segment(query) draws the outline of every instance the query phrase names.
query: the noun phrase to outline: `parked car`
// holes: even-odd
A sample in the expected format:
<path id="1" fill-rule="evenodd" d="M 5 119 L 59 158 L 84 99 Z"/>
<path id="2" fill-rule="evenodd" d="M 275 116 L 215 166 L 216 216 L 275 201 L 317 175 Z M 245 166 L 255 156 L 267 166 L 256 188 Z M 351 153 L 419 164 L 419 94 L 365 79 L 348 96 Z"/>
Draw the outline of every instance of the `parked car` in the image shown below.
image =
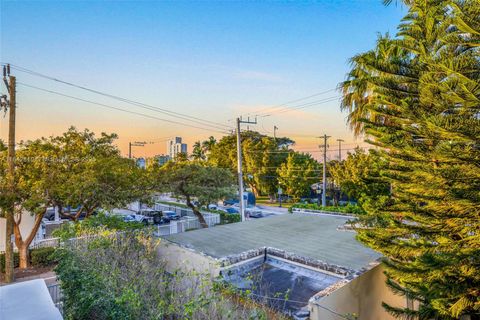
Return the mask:
<path id="1" fill-rule="evenodd" d="M 153 224 L 158 224 L 162 223 L 162 219 L 163 215 L 161 211 L 159 211 L 151 209 L 144 209 L 139 212 L 140 214 L 145 216 L 150 217 L 153 219 Z"/>
<path id="2" fill-rule="evenodd" d="M 239 200 L 237 199 L 227 199 L 223 201 L 223 205 L 226 206 L 232 206 L 236 204 L 238 204 Z"/>
<path id="3" fill-rule="evenodd" d="M 230 207 L 226 208 L 222 211 L 224 211 L 230 214 L 239 214 L 239 210 L 233 207 Z"/>
<path id="4" fill-rule="evenodd" d="M 207 207 L 207 209 L 212 210 L 218 210 L 218 205 L 216 204 L 208 204 Z"/>
<path id="5" fill-rule="evenodd" d="M 123 217 L 123 220 L 126 222 L 140 222 L 146 225 L 153 224 L 154 222 L 153 217 L 146 216 L 138 214 L 131 214 Z"/>
<path id="6" fill-rule="evenodd" d="M 43 218 L 48 220 L 50 221 L 54 221 L 55 219 L 55 208 L 51 207 L 49 207 L 45 213 Z M 64 213 L 71 215 L 75 215 L 78 211 L 80 207 L 73 208 L 69 207 L 65 207 L 67 208 L 64 208 Z M 83 220 L 86 216 L 86 211 L 83 211 L 78 218 L 78 220 Z M 98 214 L 98 210 L 96 210 L 90 215 L 94 215 Z M 66 219 L 60 215 L 59 215 L 60 220 L 61 219 Z"/>
<path id="7" fill-rule="evenodd" d="M 263 217 L 263 214 L 261 210 L 256 207 L 252 206 L 251 207 L 247 207 L 245 211 L 246 215 L 250 217 L 251 218 L 259 218 Z"/>
<path id="8" fill-rule="evenodd" d="M 163 214 L 161 220 L 162 223 L 167 223 L 171 221 L 178 220 L 182 217 L 180 215 L 173 211 L 163 211 L 162 214 Z"/>

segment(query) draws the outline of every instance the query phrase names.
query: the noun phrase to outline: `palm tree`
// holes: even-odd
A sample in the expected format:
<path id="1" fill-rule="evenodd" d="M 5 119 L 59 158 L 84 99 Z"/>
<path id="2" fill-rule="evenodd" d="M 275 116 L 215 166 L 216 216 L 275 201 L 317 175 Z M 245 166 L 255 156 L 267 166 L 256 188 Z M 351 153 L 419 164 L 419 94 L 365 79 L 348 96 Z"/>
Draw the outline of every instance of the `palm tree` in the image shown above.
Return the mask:
<path id="1" fill-rule="evenodd" d="M 191 155 L 194 160 L 205 160 L 205 155 L 203 150 L 202 145 L 200 141 L 196 141 L 193 146 L 192 154 Z"/>

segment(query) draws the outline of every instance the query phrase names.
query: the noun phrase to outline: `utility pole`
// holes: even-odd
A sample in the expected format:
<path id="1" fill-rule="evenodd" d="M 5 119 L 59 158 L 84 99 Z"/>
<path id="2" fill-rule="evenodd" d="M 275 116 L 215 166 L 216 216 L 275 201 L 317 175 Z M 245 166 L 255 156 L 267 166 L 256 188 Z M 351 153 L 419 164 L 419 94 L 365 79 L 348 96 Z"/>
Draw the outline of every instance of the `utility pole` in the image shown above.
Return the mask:
<path id="1" fill-rule="evenodd" d="M 256 124 L 258 121 L 252 122 L 249 120 L 243 121 L 240 116 L 237 120 L 237 169 L 238 173 L 239 193 L 239 200 L 241 220 L 242 222 L 246 220 L 245 213 L 245 208 L 246 208 L 244 198 L 243 173 L 242 170 L 242 157 L 241 136 L 241 132 L 240 128 L 242 123 L 251 124 Z"/>
<path id="2" fill-rule="evenodd" d="M 132 147 L 141 147 L 145 146 L 146 142 L 129 142 L 129 151 L 128 156 L 130 160 L 132 157 Z"/>
<path id="3" fill-rule="evenodd" d="M 341 142 L 344 142 L 344 140 L 340 139 L 335 140 L 338 141 L 339 145 L 339 151 L 338 149 L 339 153 L 338 154 L 339 162 L 341 162 L 342 153 L 341 152 Z"/>
<path id="4" fill-rule="evenodd" d="M 278 129 L 278 127 L 274 125 L 274 138 L 276 142 L 276 132 Z"/>
<path id="5" fill-rule="evenodd" d="M 135 141 L 137 142 L 129 142 L 129 153 L 128 155 L 130 160 L 132 157 L 132 147 L 142 147 L 146 145 L 146 142 L 141 142 Z M 138 202 L 138 213 L 142 213 L 141 212 L 142 205 L 140 199 Z M 136 165 L 138 165 L 137 162 Z"/>
<path id="6" fill-rule="evenodd" d="M 16 77 L 10 75 L 10 65 L 8 65 L 3 67 L 3 79 L 9 93 L 9 101 L 6 100 L 5 107 L 9 109 L 9 123 L 8 146 L 8 177 L 7 179 L 9 192 L 11 196 L 15 194 L 15 134 L 16 112 Z M 8 208 L 6 211 L 6 227 L 5 250 L 5 280 L 8 284 L 14 281 L 14 258 L 13 254 L 14 220 L 14 203 L 9 203 Z"/>
<path id="7" fill-rule="evenodd" d="M 325 134 L 319 138 L 324 138 L 323 151 L 323 174 L 322 193 L 322 206 L 325 207 L 326 207 L 326 191 L 327 187 L 326 168 L 326 164 L 327 158 L 326 154 L 327 150 L 327 139 L 331 136 L 328 136 Z"/>

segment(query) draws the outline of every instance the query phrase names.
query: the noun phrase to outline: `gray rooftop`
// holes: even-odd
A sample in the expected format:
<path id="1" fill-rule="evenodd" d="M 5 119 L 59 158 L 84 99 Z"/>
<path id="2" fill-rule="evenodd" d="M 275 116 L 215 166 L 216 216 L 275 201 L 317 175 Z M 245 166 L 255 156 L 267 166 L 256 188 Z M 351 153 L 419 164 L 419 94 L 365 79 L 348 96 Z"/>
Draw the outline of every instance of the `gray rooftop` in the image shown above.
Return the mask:
<path id="1" fill-rule="evenodd" d="M 219 226 L 176 234 L 164 237 L 170 241 L 203 253 L 214 258 L 221 258 L 242 253 L 251 250 L 263 247 L 270 247 L 286 251 L 300 256 L 359 271 L 370 263 L 378 259 L 381 255 L 359 243 L 355 238 L 355 233 L 346 231 L 338 231 L 337 226 L 344 224 L 348 219 L 344 217 L 323 215 L 319 216 L 296 214 L 286 214 L 278 216 Z"/>

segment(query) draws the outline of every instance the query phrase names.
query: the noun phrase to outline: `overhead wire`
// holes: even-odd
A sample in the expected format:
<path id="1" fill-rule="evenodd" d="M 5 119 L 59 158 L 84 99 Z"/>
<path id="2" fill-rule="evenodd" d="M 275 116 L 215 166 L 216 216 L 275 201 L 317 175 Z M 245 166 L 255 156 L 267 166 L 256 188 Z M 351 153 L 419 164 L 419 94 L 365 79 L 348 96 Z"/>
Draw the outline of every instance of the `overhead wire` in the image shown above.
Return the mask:
<path id="1" fill-rule="evenodd" d="M 336 90 L 336 88 L 332 88 L 334 89 L 330 89 L 313 94 L 308 96 L 293 100 L 288 101 L 284 103 L 274 106 L 262 108 L 255 111 L 253 111 L 246 114 L 249 115 L 258 115 L 264 111 L 269 110 L 274 111 L 271 109 L 275 109 L 283 107 L 289 104 L 294 103 L 312 98 L 313 97 L 325 94 Z"/>
<path id="2" fill-rule="evenodd" d="M 339 97 L 337 96 L 333 96 L 327 98 L 295 106 L 287 107 L 282 109 L 267 113 L 259 115 L 257 116 L 262 117 L 268 117 L 274 115 L 282 114 L 282 113 L 294 111 L 321 104 L 322 104 L 334 101 L 339 99 Z"/>
<path id="3" fill-rule="evenodd" d="M 221 123 L 188 115 L 173 111 L 167 109 L 154 106 L 141 102 L 125 98 L 107 93 L 80 85 L 68 81 L 62 80 L 52 76 L 47 75 L 22 67 L 15 65 L 10 64 L 11 68 L 15 70 L 46 79 L 83 90 L 96 94 L 137 106 L 152 111 L 161 113 L 184 120 L 204 125 L 205 123 L 209 123 L 210 126 L 214 126 L 218 128 L 229 129 L 231 128 L 231 126 Z"/>
<path id="4" fill-rule="evenodd" d="M 170 123 L 177 124 L 190 127 L 208 131 L 213 131 L 221 133 L 229 133 L 226 131 L 222 131 L 219 129 L 202 127 L 169 119 L 160 118 L 155 116 L 150 115 L 113 106 L 102 103 L 89 100 L 70 95 L 51 90 L 20 82 L 17 82 L 17 84 L 23 86 L 31 88 L 53 94 L 61 96 L 80 101 L 91 104 L 96 105 L 115 110 L 148 118 Z"/>

